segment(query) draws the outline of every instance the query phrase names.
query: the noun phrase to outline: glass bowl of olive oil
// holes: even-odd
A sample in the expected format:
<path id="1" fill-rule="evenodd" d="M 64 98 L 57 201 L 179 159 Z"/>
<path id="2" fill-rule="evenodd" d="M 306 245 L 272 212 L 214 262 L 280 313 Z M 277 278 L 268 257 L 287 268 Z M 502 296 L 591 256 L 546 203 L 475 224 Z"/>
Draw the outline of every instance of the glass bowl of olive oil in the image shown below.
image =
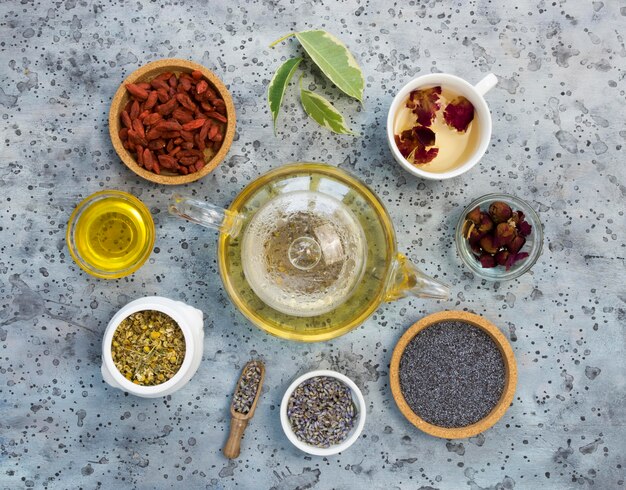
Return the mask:
<path id="1" fill-rule="evenodd" d="M 86 272 L 96 277 L 108 279 L 115 279 L 131 274 L 140 268 L 150 255 L 155 241 L 155 229 L 153 220 L 148 209 L 139 199 L 125 192 L 114 190 L 104 190 L 91 195 L 79 203 L 70 218 L 66 235 L 66 239 L 70 254 L 76 263 Z"/>

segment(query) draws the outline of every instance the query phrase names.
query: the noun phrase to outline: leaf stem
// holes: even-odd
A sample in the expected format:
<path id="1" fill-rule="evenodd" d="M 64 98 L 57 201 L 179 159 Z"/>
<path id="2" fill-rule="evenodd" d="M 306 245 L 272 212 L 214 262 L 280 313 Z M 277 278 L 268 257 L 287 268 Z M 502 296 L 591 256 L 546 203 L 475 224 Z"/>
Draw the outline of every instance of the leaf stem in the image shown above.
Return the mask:
<path id="1" fill-rule="evenodd" d="M 295 35 L 297 33 L 293 32 L 291 32 L 286 35 L 280 38 L 269 45 L 269 48 L 273 48 L 275 46 L 279 43 Z"/>

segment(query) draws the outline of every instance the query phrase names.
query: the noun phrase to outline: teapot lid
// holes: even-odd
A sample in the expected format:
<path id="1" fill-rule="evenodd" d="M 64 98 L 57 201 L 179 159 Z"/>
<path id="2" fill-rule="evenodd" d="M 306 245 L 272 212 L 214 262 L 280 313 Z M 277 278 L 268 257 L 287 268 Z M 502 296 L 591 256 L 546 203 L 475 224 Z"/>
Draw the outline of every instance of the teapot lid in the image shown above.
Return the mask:
<path id="1" fill-rule="evenodd" d="M 331 311 L 349 298 L 362 277 L 367 253 L 365 236 L 361 224 L 349 208 L 336 198 L 324 193 L 307 190 L 300 190 L 281 194 L 265 203 L 252 217 L 244 231 L 241 250 L 243 270 L 249 285 L 261 300 L 271 307 L 283 313 L 301 317 L 315 316 Z"/>

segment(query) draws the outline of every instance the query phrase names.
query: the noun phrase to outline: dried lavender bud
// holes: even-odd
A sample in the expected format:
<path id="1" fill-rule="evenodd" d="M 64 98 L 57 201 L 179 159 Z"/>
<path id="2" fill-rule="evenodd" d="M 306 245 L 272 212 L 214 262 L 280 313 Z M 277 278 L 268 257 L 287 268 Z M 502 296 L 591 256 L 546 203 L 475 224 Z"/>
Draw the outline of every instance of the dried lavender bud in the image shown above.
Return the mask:
<path id="1" fill-rule="evenodd" d="M 507 245 L 516 235 L 516 230 L 514 226 L 506 222 L 498 224 L 496 228 L 495 234 L 495 238 L 494 242 L 496 246 L 501 247 Z"/>
<path id="2" fill-rule="evenodd" d="M 512 211 L 511 207 L 507 204 L 501 201 L 496 201 L 491 204 L 489 208 L 489 214 L 495 223 L 499 223 L 507 221 L 512 215 Z"/>
<path id="3" fill-rule="evenodd" d="M 490 235 L 487 235 L 482 238 L 481 237 L 480 244 L 481 248 L 486 252 L 490 254 L 494 254 L 498 252 L 499 247 L 496 245 L 494 237 Z"/>
<path id="4" fill-rule="evenodd" d="M 507 246 L 508 251 L 512 254 L 517 254 L 523 246 L 525 244 L 526 240 L 523 236 L 517 235 L 511 241 Z"/>
<path id="5" fill-rule="evenodd" d="M 261 379 L 261 367 L 259 361 L 251 361 L 245 366 L 233 398 L 232 406 L 235 412 L 245 414 L 249 412 L 252 406 L 258 390 Z"/>
<path id="6" fill-rule="evenodd" d="M 496 266 L 496 262 L 494 257 L 492 255 L 488 254 L 484 253 L 486 254 L 481 255 L 479 259 L 483 268 L 492 268 Z"/>
<path id="7" fill-rule="evenodd" d="M 500 250 L 495 256 L 495 260 L 497 264 L 501 266 L 505 266 L 510 255 L 510 252 L 507 250 Z"/>
<path id="8" fill-rule="evenodd" d="M 494 225 L 493 221 L 492 220 L 488 214 L 482 211 L 481 216 L 481 221 L 479 226 L 478 227 L 479 232 L 483 233 L 483 234 L 488 232 L 493 229 Z"/>
<path id="9" fill-rule="evenodd" d="M 292 429 L 299 440 L 316 447 L 326 448 L 343 442 L 349 435 L 355 423 L 357 416 L 357 411 L 353 401 L 350 388 L 340 381 L 334 378 L 326 376 L 318 376 L 304 381 L 294 390 L 289 399 L 287 409 L 287 415 Z"/>
<path id="10" fill-rule="evenodd" d="M 466 215 L 466 219 L 472 222 L 476 225 L 479 225 L 481 221 L 481 212 L 479 207 L 476 207 Z"/>

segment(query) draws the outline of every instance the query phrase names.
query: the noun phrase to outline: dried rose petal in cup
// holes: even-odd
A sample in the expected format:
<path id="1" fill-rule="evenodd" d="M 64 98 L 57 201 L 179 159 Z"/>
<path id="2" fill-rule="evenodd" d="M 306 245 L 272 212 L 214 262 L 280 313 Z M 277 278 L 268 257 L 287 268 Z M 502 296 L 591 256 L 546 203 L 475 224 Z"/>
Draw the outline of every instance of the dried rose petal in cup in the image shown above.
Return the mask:
<path id="1" fill-rule="evenodd" d="M 395 143 L 402 156 L 414 165 L 422 165 L 434 161 L 440 154 L 440 147 L 435 147 L 437 132 L 446 140 L 441 132 L 450 132 L 458 135 L 466 132 L 474 118 L 474 107 L 468 99 L 462 96 L 443 91 L 440 85 L 412 90 L 405 103 L 405 107 L 410 111 L 411 117 L 401 125 L 394 137 Z M 458 146 L 458 141 L 454 143 L 448 140 L 448 146 Z M 440 140 L 439 145 L 443 144 Z"/>
<path id="2" fill-rule="evenodd" d="M 462 96 L 459 96 L 447 105 L 444 111 L 444 119 L 448 125 L 460 132 L 465 132 L 472 121 L 474 117 L 474 107 L 468 99 Z"/>
<path id="3" fill-rule="evenodd" d="M 507 271 L 518 261 L 526 259 L 530 254 L 520 251 L 526 242 L 526 238 L 532 231 L 532 226 L 525 219 L 523 211 L 513 211 L 507 203 L 500 201 L 495 201 L 489 207 L 488 212 L 484 211 L 477 207 L 472 210 L 466 215 L 464 236 L 468 241 L 472 250 L 483 268 L 505 267 Z"/>

